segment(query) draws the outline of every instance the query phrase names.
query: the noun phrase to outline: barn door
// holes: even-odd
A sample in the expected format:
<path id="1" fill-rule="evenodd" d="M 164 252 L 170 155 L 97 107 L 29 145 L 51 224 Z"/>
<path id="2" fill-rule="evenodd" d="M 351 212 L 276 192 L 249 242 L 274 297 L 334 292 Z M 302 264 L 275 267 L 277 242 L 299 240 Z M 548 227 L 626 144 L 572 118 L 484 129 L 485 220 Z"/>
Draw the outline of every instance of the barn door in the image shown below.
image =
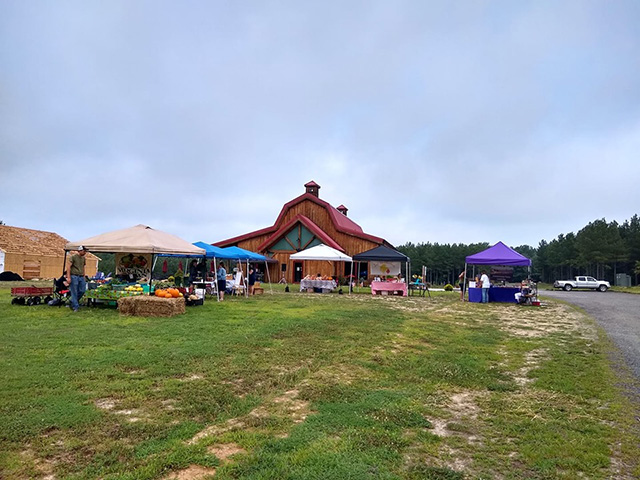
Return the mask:
<path id="1" fill-rule="evenodd" d="M 294 261 L 293 265 L 294 267 L 294 283 L 299 283 L 303 277 L 303 262 L 301 261 Z"/>
<path id="2" fill-rule="evenodd" d="M 40 262 L 35 260 L 25 260 L 23 263 L 23 276 L 22 274 L 23 279 L 27 280 L 36 278 L 40 278 Z"/>

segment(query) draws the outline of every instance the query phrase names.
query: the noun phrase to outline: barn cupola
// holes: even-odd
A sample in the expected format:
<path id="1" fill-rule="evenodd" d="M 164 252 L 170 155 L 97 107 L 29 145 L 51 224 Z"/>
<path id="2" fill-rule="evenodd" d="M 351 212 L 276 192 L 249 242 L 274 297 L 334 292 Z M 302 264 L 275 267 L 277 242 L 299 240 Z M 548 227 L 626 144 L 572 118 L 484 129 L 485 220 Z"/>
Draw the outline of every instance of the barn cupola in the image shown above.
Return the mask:
<path id="1" fill-rule="evenodd" d="M 319 185 L 313 181 L 311 181 L 304 185 L 306 189 L 306 193 L 313 195 L 319 198 L 319 193 L 320 185 Z"/>
<path id="2" fill-rule="evenodd" d="M 337 207 L 337 210 L 345 216 L 347 216 L 348 208 L 343 205 L 341 203 L 341 205 Z"/>

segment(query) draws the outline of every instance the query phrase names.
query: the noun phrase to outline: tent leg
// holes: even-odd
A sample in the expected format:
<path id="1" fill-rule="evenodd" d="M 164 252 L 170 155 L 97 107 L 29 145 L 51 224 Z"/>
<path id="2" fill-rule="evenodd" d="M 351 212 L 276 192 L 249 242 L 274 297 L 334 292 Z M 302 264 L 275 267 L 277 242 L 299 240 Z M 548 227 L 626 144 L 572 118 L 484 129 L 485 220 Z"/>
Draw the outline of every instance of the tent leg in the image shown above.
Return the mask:
<path id="1" fill-rule="evenodd" d="M 351 261 L 350 273 L 349 282 L 349 294 L 353 293 L 352 292 L 353 282 L 353 261 Z"/>
<path id="2" fill-rule="evenodd" d="M 269 284 L 270 294 L 273 295 L 273 292 L 271 283 L 269 270 L 268 265 L 266 259 L 265 261 L 265 268 L 267 275 L 268 282 Z"/>

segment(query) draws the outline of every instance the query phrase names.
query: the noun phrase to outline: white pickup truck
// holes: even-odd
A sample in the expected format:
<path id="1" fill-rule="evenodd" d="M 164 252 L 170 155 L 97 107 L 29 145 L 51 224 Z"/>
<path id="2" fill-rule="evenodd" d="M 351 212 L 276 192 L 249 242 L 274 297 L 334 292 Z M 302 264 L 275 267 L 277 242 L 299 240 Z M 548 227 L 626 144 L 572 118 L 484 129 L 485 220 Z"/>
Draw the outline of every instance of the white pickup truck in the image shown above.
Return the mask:
<path id="1" fill-rule="evenodd" d="M 574 289 L 591 289 L 603 292 L 607 291 L 610 287 L 610 283 L 606 281 L 597 280 L 593 277 L 589 276 L 577 276 L 572 280 L 556 280 L 554 283 L 554 288 L 564 289 L 566 291 L 570 291 Z"/>

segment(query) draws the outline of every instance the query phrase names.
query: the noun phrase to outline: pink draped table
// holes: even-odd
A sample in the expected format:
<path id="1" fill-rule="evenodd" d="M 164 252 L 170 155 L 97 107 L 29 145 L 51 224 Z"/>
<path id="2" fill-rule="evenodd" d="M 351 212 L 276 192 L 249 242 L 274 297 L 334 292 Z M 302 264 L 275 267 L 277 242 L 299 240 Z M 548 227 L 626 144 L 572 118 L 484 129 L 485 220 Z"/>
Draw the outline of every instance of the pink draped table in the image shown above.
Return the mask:
<path id="1" fill-rule="evenodd" d="M 395 292 L 401 293 L 403 296 L 407 296 L 407 287 L 406 283 L 402 282 L 381 282 L 373 281 L 371 284 L 371 289 L 372 295 L 381 294 L 384 292 L 391 292 L 392 295 Z"/>

